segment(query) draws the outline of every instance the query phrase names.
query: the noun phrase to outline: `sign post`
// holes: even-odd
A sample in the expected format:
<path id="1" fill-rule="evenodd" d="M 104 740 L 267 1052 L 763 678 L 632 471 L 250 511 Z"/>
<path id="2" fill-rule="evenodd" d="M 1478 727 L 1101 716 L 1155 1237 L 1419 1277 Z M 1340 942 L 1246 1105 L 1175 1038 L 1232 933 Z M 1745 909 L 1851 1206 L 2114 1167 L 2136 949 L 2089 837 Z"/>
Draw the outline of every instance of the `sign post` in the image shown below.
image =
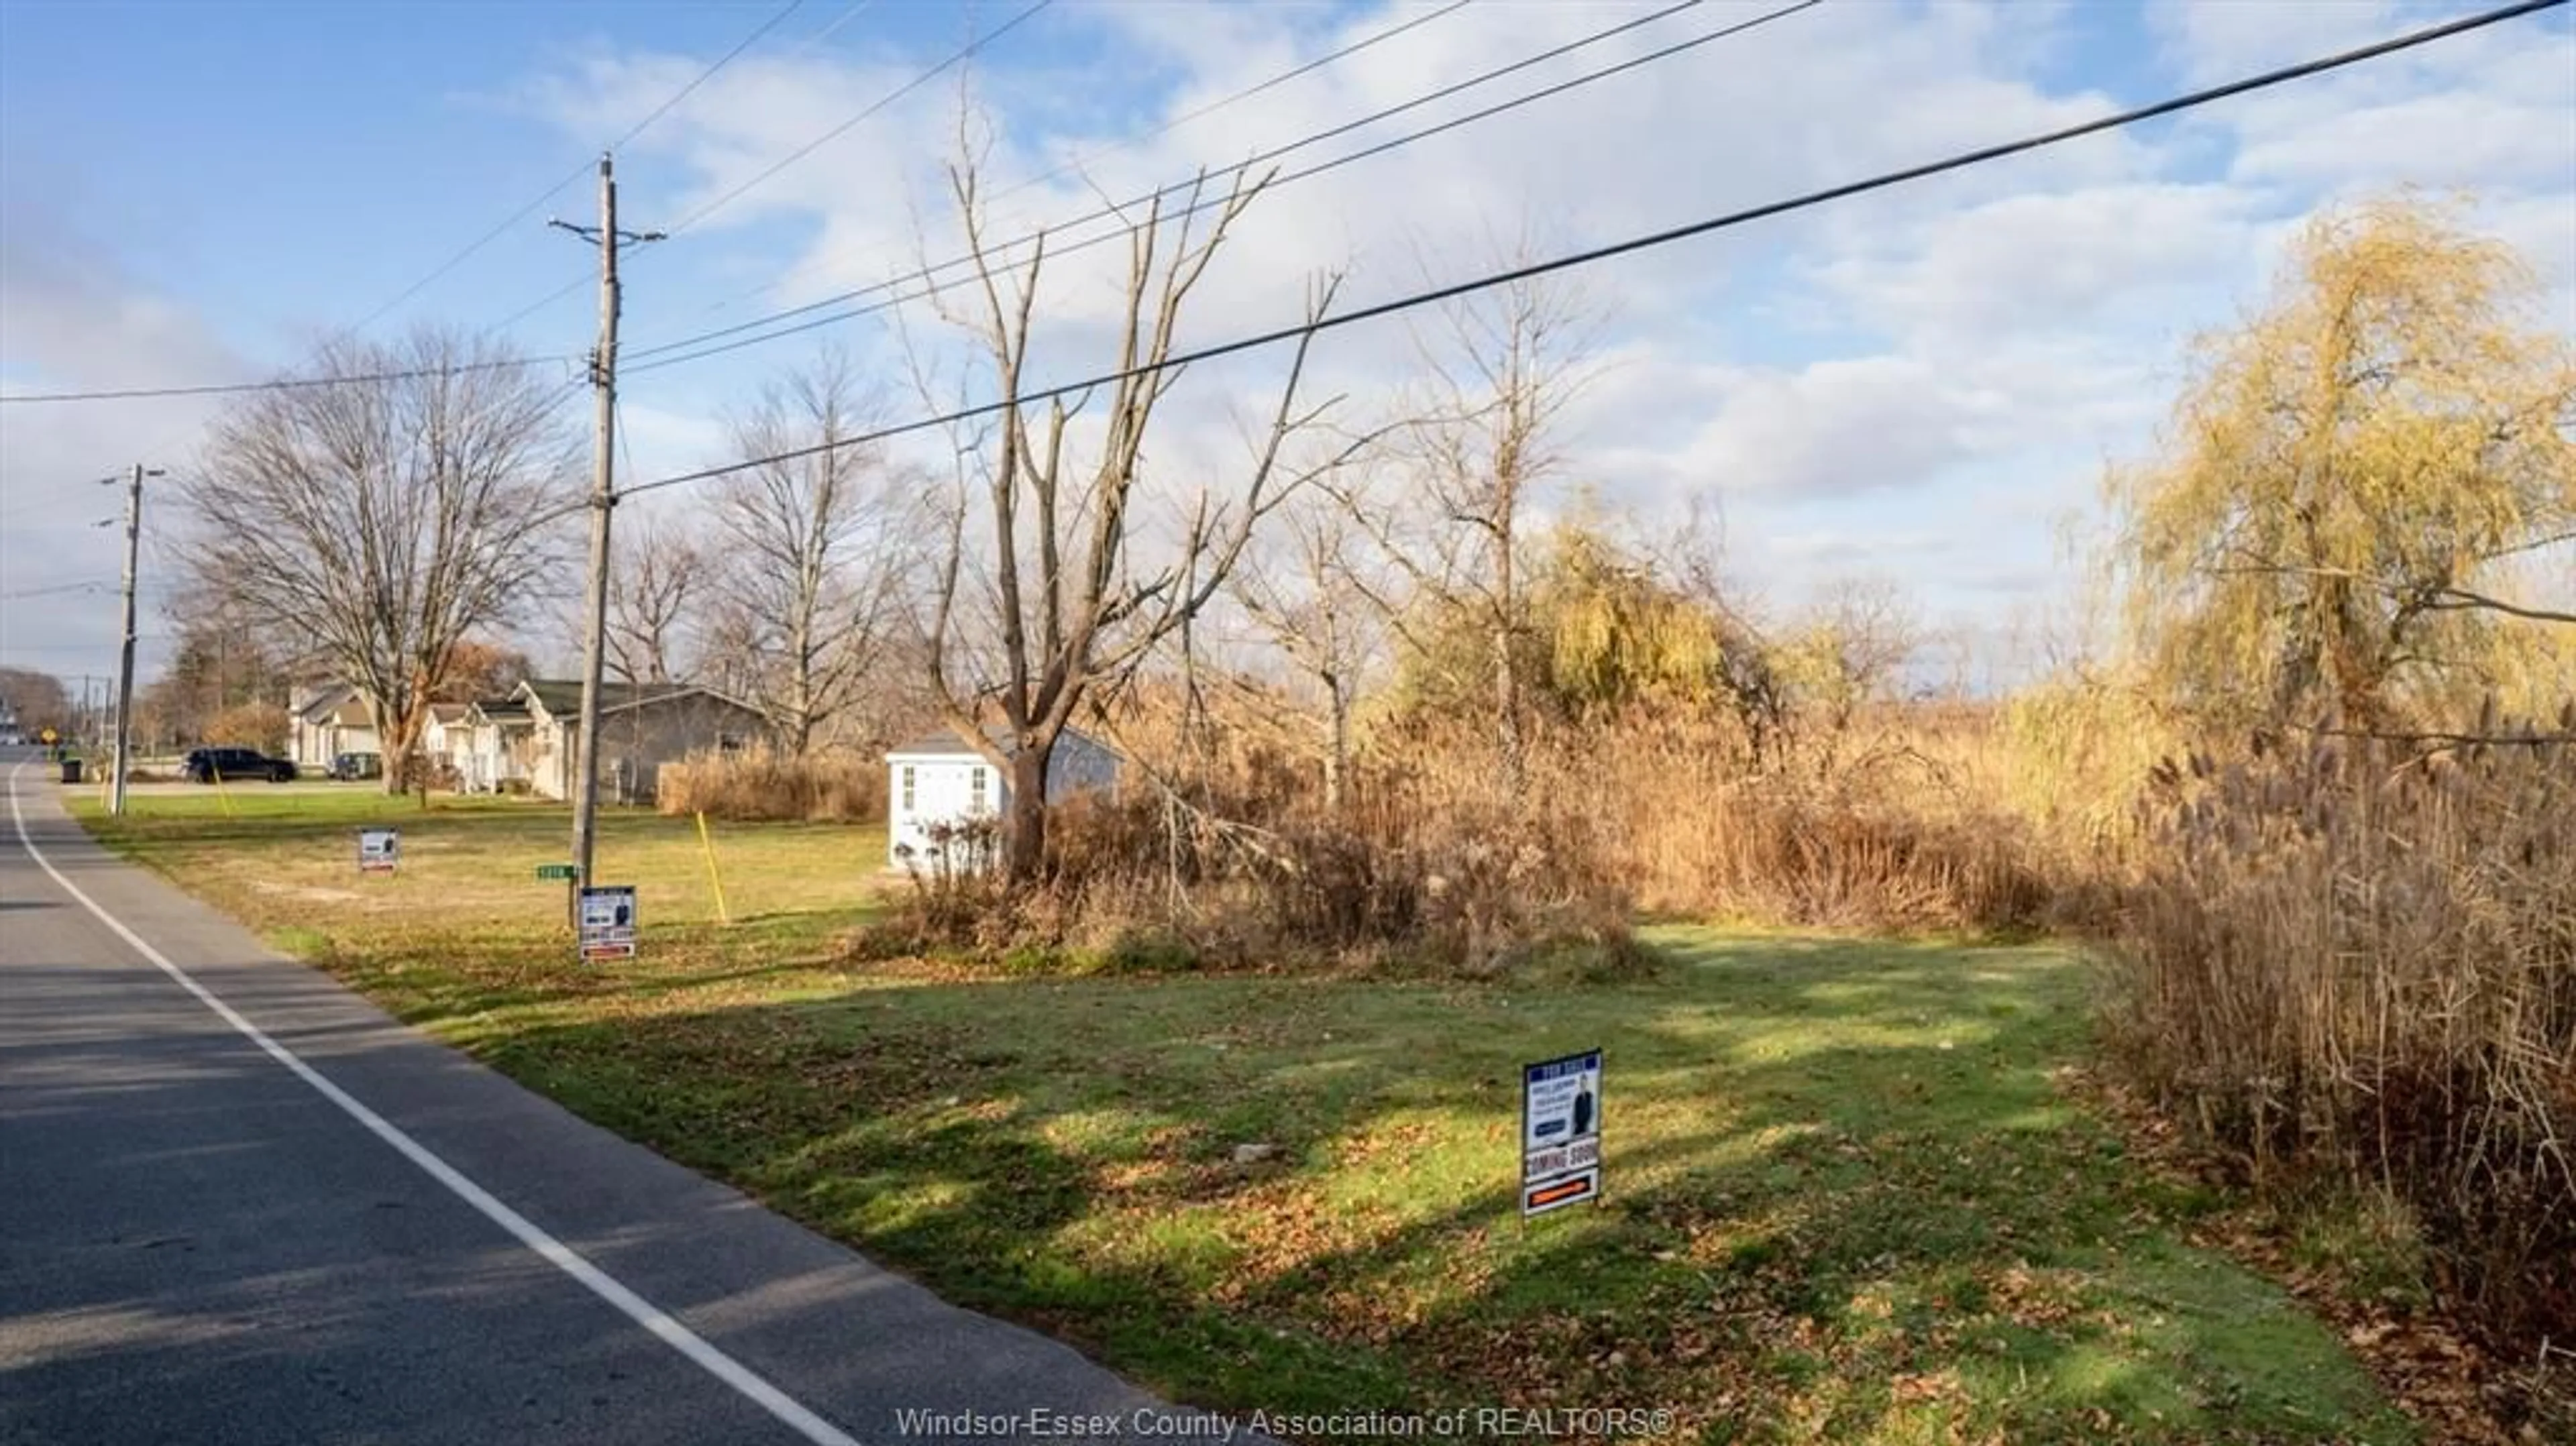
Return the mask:
<path id="1" fill-rule="evenodd" d="M 579 892 L 580 870 L 573 863 L 548 863 L 537 866 L 536 877 L 540 882 L 561 881 L 566 885 L 566 906 L 568 923 L 578 934 L 579 924 Z"/>
<path id="2" fill-rule="evenodd" d="M 580 957 L 586 961 L 634 957 L 637 951 L 636 889 L 632 886 L 583 887 L 579 892 L 578 929 Z"/>
<path id="3" fill-rule="evenodd" d="M 366 828 L 360 830 L 358 836 L 358 867 L 362 873 L 395 873 L 399 860 L 399 831 L 391 828 Z"/>
<path id="4" fill-rule="evenodd" d="M 1602 1050 L 1593 1050 L 1524 1066 L 1521 1202 L 1524 1219 L 1575 1204 L 1598 1201 L 1601 1191 L 1601 1108 Z"/>

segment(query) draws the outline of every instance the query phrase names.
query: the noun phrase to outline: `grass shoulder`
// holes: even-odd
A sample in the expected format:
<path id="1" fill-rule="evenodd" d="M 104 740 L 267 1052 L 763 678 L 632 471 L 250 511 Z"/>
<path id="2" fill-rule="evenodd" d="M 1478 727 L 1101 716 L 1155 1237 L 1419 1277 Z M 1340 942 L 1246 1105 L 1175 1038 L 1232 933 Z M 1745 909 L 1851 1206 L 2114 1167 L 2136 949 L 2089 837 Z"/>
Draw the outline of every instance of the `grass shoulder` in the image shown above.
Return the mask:
<path id="1" fill-rule="evenodd" d="M 609 969 L 572 960 L 556 887 L 536 884 L 532 867 L 560 852 L 560 809 L 279 797 L 273 817 L 147 807 L 94 825 L 109 839 L 395 1009 L 612 1129 L 734 1183 L 965 1303 L 1045 1327 L 1162 1392 L 1217 1408 L 1315 1411 L 1436 1406 L 1665 1407 L 1702 1441 L 2408 1441 L 2412 1434 L 2333 1335 L 2278 1288 L 2189 1240 L 2211 1197 L 2143 1163 L 2059 1077 L 2090 1048 L 2085 964 L 2057 947 L 1737 934 L 1668 924 L 1644 931 L 1659 963 L 1615 980 L 1539 970 L 1495 980 L 1046 968 L 854 957 L 848 940 L 876 914 L 881 833 L 768 824 L 717 831 L 735 923 L 718 923 L 688 821 L 611 815 L 602 871 L 645 887 L 646 953 Z M 1591 1046 L 1605 1049 L 1606 1202 L 1525 1225 L 1514 1208 L 1519 1064 Z M 350 831 L 378 815 L 405 829 L 402 873 L 361 880 Z"/>

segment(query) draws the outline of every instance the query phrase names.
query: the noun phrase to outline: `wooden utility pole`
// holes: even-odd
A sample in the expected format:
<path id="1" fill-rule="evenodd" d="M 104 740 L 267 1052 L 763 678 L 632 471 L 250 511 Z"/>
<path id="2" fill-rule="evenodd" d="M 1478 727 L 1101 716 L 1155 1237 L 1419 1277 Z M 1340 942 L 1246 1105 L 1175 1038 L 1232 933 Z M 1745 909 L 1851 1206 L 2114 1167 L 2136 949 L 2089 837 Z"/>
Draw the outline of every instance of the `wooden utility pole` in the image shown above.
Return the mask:
<path id="1" fill-rule="evenodd" d="M 601 268 L 599 336 L 590 364 L 595 397 L 594 481 L 590 499 L 589 567 L 581 701 L 575 743 L 573 858 L 576 890 L 592 885 L 597 797 L 599 711 L 604 660 L 612 511 L 614 506 L 615 375 L 621 294 L 616 265 L 621 244 L 662 239 L 662 232 L 626 233 L 618 231 L 612 155 L 603 152 L 598 166 L 600 219 L 596 227 L 576 226 L 556 220 L 549 223 L 597 242 Z"/>
<path id="2" fill-rule="evenodd" d="M 110 812 L 120 816 L 125 809 L 131 750 L 131 698 L 134 682 L 137 636 L 137 584 L 140 516 L 143 479 L 148 475 L 161 475 L 158 469 L 149 471 L 139 462 L 132 466 L 127 478 L 128 490 L 125 526 L 120 670 L 114 703 L 115 735 Z"/>

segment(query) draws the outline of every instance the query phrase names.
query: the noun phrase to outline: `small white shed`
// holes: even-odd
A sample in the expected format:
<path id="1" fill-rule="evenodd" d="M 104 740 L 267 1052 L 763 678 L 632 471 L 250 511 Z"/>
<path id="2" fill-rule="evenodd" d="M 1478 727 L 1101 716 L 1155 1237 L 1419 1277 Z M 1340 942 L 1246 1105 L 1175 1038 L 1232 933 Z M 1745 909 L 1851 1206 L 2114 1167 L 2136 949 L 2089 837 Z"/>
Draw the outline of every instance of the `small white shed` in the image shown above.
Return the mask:
<path id="1" fill-rule="evenodd" d="M 963 738 L 945 730 L 889 751 L 889 866 L 900 869 L 937 852 L 929 834 L 934 826 L 980 817 L 1003 817 L 1008 809 L 1009 779 Z M 1122 759 L 1115 749 L 1069 727 L 1061 734 L 1049 760 L 1047 794 L 1051 803 L 1093 788 L 1115 788 Z M 1002 729 L 987 729 L 988 736 L 1008 751 Z"/>

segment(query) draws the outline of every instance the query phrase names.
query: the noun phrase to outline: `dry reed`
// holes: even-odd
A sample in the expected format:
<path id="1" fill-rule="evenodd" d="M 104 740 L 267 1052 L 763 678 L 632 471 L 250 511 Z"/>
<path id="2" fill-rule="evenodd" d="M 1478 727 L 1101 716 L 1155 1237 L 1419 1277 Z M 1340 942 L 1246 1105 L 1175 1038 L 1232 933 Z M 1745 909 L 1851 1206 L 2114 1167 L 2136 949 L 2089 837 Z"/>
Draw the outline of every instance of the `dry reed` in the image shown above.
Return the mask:
<path id="1" fill-rule="evenodd" d="M 2576 747 L 2543 742 L 2436 747 L 2327 735 L 2222 759 L 2200 751 L 2158 769 L 2146 813 L 2153 849 L 2111 932 L 2121 986 L 2112 1016 L 2126 1061 L 2173 1113 L 2266 1184 L 2324 1172 L 2406 1202 L 2441 1267 L 2443 1294 L 2471 1306 L 2502 1341 L 2576 1338 L 2576 887 Z M 2478 735 L 2539 734 L 2496 724 L 2491 711 Z"/>
<path id="2" fill-rule="evenodd" d="M 887 816 L 887 769 L 879 759 L 856 751 L 832 750 L 798 755 L 762 746 L 732 752 L 700 752 L 660 768 L 655 785 L 655 806 L 664 814 L 703 812 L 714 818 L 736 821 L 882 822 Z"/>

